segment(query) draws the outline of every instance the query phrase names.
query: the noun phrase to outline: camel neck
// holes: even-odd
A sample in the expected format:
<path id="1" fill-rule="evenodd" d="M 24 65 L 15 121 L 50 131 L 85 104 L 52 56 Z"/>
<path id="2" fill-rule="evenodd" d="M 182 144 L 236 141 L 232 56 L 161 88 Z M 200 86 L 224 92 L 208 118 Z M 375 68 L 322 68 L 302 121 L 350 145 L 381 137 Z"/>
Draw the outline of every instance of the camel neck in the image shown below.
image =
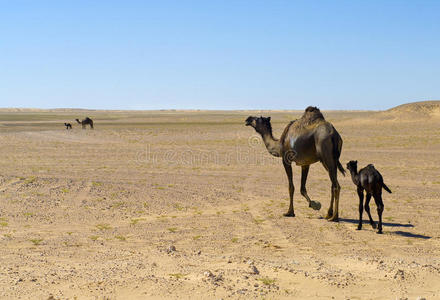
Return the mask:
<path id="1" fill-rule="evenodd" d="M 263 141 L 267 149 L 270 154 L 276 157 L 280 157 L 281 155 L 281 148 L 279 140 L 275 139 L 272 134 L 271 132 L 267 132 L 261 134 Z"/>
<path id="2" fill-rule="evenodd" d="M 354 184 L 357 185 L 359 184 L 359 178 L 357 170 L 350 170 L 351 177 Z"/>

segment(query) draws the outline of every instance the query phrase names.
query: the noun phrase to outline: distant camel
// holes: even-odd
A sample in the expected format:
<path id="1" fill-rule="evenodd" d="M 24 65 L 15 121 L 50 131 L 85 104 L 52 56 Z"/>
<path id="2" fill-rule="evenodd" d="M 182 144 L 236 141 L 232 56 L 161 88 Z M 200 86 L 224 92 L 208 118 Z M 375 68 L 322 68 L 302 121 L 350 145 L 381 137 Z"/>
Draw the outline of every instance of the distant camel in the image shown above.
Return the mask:
<path id="1" fill-rule="evenodd" d="M 310 207 L 316 210 L 320 210 L 321 204 L 310 199 L 306 190 L 306 182 L 310 165 L 316 162 L 320 161 L 328 173 L 332 183 L 331 190 L 331 201 L 326 218 L 330 221 L 338 221 L 338 212 L 340 188 L 337 178 L 337 169 L 344 175 L 345 171 L 339 161 L 342 147 L 342 139 L 331 123 L 327 122 L 318 108 L 309 106 L 305 111 L 301 118 L 289 123 L 282 134 L 280 140 L 274 138 L 272 134 L 272 130 L 270 118 L 249 116 L 245 122 L 246 126 L 251 126 L 261 135 L 267 149 L 270 154 L 283 159 L 283 163 L 289 182 L 289 189 L 290 203 L 288 211 L 284 216 L 294 217 L 293 195 L 294 191 L 292 168 L 291 164 L 293 162 L 302 167 L 301 184 L 301 195 L 306 198 Z"/>
<path id="2" fill-rule="evenodd" d="M 349 169 L 353 183 L 357 186 L 357 191 L 359 198 L 359 219 L 358 230 L 362 230 L 362 221 L 363 205 L 364 189 L 366 192 L 366 197 L 365 210 L 369 217 L 370 223 L 375 230 L 376 225 L 371 217 L 369 203 L 372 195 L 375 201 L 379 218 L 378 230 L 377 234 L 382 234 L 382 214 L 384 209 L 384 205 L 382 199 L 382 188 L 391 194 L 391 190 L 387 187 L 383 181 L 383 177 L 375 168 L 371 163 L 365 167 L 357 172 L 357 161 L 350 161 L 347 165 L 347 169 Z"/>
<path id="3" fill-rule="evenodd" d="M 72 129 L 72 125 L 69 123 L 64 123 L 64 125 L 65 125 L 67 130 Z"/>
<path id="4" fill-rule="evenodd" d="M 78 123 L 82 125 L 82 129 L 85 129 L 86 127 L 86 125 L 90 125 L 91 129 L 95 128 L 93 126 L 93 120 L 88 117 L 87 116 L 84 120 L 80 121 L 78 120 L 80 119 L 75 119 Z"/>

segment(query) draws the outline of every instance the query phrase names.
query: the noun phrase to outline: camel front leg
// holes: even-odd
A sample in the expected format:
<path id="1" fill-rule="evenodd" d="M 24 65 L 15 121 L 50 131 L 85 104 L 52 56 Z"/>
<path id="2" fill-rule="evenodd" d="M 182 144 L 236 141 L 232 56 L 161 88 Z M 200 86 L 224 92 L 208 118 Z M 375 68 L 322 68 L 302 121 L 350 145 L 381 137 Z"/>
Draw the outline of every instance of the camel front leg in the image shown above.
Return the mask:
<path id="1" fill-rule="evenodd" d="M 308 195 L 307 192 L 306 187 L 306 183 L 310 165 L 305 165 L 307 166 L 302 166 L 301 181 L 301 195 L 306 199 L 309 204 L 309 207 L 313 208 L 315 210 L 320 210 L 321 206 L 321 203 L 317 201 L 312 201 Z"/>
<path id="2" fill-rule="evenodd" d="M 289 191 L 290 203 L 288 212 L 285 214 L 284 215 L 284 216 L 289 217 L 295 217 L 293 203 L 294 187 L 293 182 L 292 167 L 290 163 L 283 162 L 284 167 L 288 178 L 289 184 Z"/>

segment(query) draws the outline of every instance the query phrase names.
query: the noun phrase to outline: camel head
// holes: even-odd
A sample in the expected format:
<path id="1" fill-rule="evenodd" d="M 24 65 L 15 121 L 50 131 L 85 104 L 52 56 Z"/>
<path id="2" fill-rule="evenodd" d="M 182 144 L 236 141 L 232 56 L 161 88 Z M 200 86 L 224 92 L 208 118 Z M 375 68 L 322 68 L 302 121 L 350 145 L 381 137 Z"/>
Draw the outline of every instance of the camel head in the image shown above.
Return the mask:
<path id="1" fill-rule="evenodd" d="M 351 171 L 350 172 L 358 173 L 357 172 L 357 160 L 355 161 L 351 160 L 353 161 L 349 161 L 347 164 L 347 169 Z"/>
<path id="2" fill-rule="evenodd" d="M 245 124 L 246 126 L 250 126 L 254 128 L 257 132 L 261 134 L 266 133 L 272 133 L 271 122 L 270 124 L 271 117 L 261 117 L 263 116 L 258 117 L 250 116 L 246 119 Z"/>

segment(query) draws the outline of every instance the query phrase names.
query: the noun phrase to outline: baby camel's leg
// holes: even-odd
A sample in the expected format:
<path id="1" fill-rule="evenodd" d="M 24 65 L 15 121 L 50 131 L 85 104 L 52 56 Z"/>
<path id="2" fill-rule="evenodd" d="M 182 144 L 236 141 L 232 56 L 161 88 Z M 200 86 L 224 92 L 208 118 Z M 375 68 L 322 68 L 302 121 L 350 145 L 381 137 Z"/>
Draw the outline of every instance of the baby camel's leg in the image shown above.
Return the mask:
<path id="1" fill-rule="evenodd" d="M 364 196 L 363 189 L 359 187 L 358 186 L 357 191 L 359 198 L 359 222 L 357 230 L 361 230 L 362 228 L 362 223 L 363 205 L 363 200 Z"/>
<path id="2" fill-rule="evenodd" d="M 369 202 L 370 204 L 371 196 L 372 196 L 371 193 L 367 193 L 365 205 L 365 211 L 367 212 L 371 226 L 374 228 L 372 229 L 376 229 L 376 225 L 371 216 Z"/>
<path id="3" fill-rule="evenodd" d="M 373 196 L 375 200 L 377 206 L 377 210 L 379 218 L 378 229 L 378 234 L 382 234 L 382 214 L 384 209 L 384 205 L 382 200 L 381 193 L 378 193 Z"/>

